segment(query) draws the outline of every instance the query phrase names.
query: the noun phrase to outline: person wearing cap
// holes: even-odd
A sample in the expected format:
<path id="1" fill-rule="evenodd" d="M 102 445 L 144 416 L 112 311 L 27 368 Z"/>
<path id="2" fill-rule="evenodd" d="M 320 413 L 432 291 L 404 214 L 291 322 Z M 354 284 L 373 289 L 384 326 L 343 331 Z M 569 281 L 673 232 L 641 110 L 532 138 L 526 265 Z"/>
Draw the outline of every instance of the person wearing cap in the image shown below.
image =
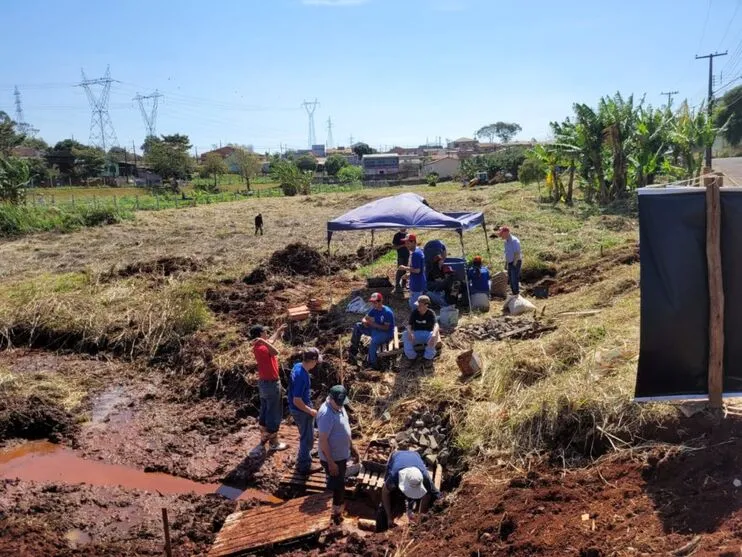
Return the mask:
<path id="1" fill-rule="evenodd" d="M 467 271 L 471 296 L 472 308 L 484 311 L 489 311 L 490 281 L 489 271 L 487 267 L 483 265 L 482 257 L 478 255 L 473 258 L 471 267 Z"/>
<path id="2" fill-rule="evenodd" d="M 439 239 L 434 239 L 426 243 L 423 248 L 426 262 L 426 271 L 428 275 L 428 278 L 433 269 L 436 256 L 441 256 L 441 260 L 444 261 L 448 256 L 446 245 Z"/>
<path id="3" fill-rule="evenodd" d="M 369 301 L 372 307 L 362 320 L 354 325 L 349 352 L 349 361 L 355 362 L 362 336 L 367 335 L 371 338 L 368 350 L 368 362 L 371 367 L 377 368 L 377 352 L 380 345 L 391 340 L 394 334 L 395 322 L 394 314 L 391 308 L 383 304 L 383 294 L 376 292 L 370 296 Z"/>
<path id="4" fill-rule="evenodd" d="M 431 501 L 440 497 L 440 493 L 434 486 L 429 473 L 422 458 L 417 451 L 394 451 L 388 459 L 385 479 L 382 490 L 382 502 L 387 521 L 387 527 L 395 526 L 392 510 L 392 498 L 399 495 L 405 498 L 407 513 L 411 517 L 413 507 L 419 503 L 419 513 L 427 512 Z"/>
<path id="5" fill-rule="evenodd" d="M 409 252 L 404 240 L 407 235 L 407 228 L 400 228 L 398 232 L 393 237 L 392 244 L 397 253 L 397 262 L 398 266 L 406 266 L 409 260 Z M 404 291 L 406 283 L 404 279 L 406 271 L 398 267 L 395 277 L 394 292 L 400 294 Z"/>
<path id="6" fill-rule="evenodd" d="M 414 309 L 418 298 L 423 294 L 427 287 L 426 273 L 425 268 L 425 256 L 422 249 L 417 246 L 417 237 L 413 234 L 408 234 L 405 238 L 405 243 L 410 254 L 408 265 L 399 265 L 399 269 L 409 273 L 410 276 L 408 286 L 410 291 L 409 304 L 410 309 Z"/>
<path id="7" fill-rule="evenodd" d="M 502 226 L 498 231 L 498 235 L 505 241 L 504 250 L 505 259 L 508 276 L 508 281 L 513 295 L 519 295 L 520 274 L 522 265 L 522 256 L 520 240 L 512 234 L 507 226 Z"/>
<path id="8" fill-rule="evenodd" d="M 269 442 L 269 449 L 273 451 L 286 450 L 287 444 L 278 441 L 278 433 L 283 413 L 282 409 L 281 388 L 278 370 L 278 350 L 274 345 L 287 325 L 283 324 L 269 337 L 266 327 L 262 325 L 255 325 L 250 330 L 250 337 L 253 341 L 252 347 L 258 368 L 258 382 L 260 402 L 259 423 L 261 433 L 260 448 L 264 448 Z"/>
<path id="9" fill-rule="evenodd" d="M 417 308 L 411 312 L 409 319 L 407 328 L 403 337 L 404 353 L 408 360 L 413 361 L 417 359 L 417 353 L 414 345 L 421 344 L 425 345 L 424 357 L 426 369 L 432 368 L 432 362 L 436 353 L 436 346 L 440 339 L 439 332 L 439 325 L 437 321 L 435 313 L 429 307 L 430 303 L 430 299 L 427 295 L 423 295 L 418 298 L 417 304 Z"/>
<path id="10" fill-rule="evenodd" d="M 450 305 L 448 301 L 452 291 L 456 277 L 454 270 L 450 265 L 445 264 L 445 260 L 443 256 L 439 254 L 433 257 L 433 264 L 427 275 L 427 288 L 426 293 L 431 300 L 431 302 L 441 308 Z"/>
<path id="11" fill-rule="evenodd" d="M 322 359 L 317 348 L 308 348 L 303 352 L 302 361 L 295 364 L 291 372 L 288 390 L 288 402 L 290 411 L 299 430 L 300 440 L 296 464 L 296 468 L 299 473 L 307 475 L 312 471 L 311 451 L 314 444 L 313 421 L 318 412 L 311 407 L 311 383 L 310 372 L 316 368 Z"/>
<path id="12" fill-rule="evenodd" d="M 347 398 L 347 391 L 343 385 L 335 385 L 330 390 L 327 398 L 317 413 L 316 420 L 319 433 L 319 453 L 320 461 L 327 475 L 327 489 L 333 492 L 333 500 L 332 517 L 334 522 L 338 523 L 342 521 L 345 490 L 345 477 L 347 461 L 353 455 L 357 460 L 359 456 L 352 442 L 350 425 L 347 412 L 344 408 Z"/>

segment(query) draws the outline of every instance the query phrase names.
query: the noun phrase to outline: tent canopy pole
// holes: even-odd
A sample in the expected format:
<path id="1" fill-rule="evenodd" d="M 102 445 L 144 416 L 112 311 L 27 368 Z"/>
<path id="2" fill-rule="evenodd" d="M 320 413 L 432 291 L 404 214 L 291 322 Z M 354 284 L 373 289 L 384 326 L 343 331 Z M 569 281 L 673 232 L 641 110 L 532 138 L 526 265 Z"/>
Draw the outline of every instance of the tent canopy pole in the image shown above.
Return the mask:
<path id="1" fill-rule="evenodd" d="M 484 220 L 482 222 L 483 233 L 484 232 L 486 246 L 487 252 L 491 260 L 491 254 L 486 227 L 486 224 Z"/>
<path id="2" fill-rule="evenodd" d="M 462 256 L 464 260 L 465 268 L 465 274 L 466 272 L 466 256 L 464 244 L 463 239 L 463 230 L 459 230 L 459 235 L 462 252 Z M 467 276 L 465 276 L 466 288 L 467 295 L 470 313 L 471 315 L 473 312 L 470 290 L 469 288 Z"/>

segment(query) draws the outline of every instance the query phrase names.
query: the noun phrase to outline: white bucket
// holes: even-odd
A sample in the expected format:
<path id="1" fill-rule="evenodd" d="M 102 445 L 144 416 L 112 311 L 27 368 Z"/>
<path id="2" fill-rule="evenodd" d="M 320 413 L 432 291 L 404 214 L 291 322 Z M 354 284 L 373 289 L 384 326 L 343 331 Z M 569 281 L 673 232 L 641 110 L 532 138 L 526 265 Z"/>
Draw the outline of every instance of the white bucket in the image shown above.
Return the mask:
<path id="1" fill-rule="evenodd" d="M 441 308 L 440 313 L 439 322 L 440 326 L 444 329 L 452 329 L 456 327 L 458 323 L 459 318 L 459 314 L 458 309 L 452 305 Z"/>

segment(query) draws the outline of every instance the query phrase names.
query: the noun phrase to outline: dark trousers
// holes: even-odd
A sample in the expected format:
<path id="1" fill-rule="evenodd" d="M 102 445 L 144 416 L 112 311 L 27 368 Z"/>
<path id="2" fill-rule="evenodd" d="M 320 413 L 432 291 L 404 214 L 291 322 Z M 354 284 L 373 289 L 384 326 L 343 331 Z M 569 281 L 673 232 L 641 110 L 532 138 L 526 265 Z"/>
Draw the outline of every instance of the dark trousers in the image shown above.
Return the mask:
<path id="1" fill-rule="evenodd" d="M 312 463 L 311 452 L 314 442 L 314 433 L 313 428 L 314 418 L 305 412 L 298 410 L 292 410 L 291 413 L 298 428 L 300 436 L 300 443 L 297 457 L 296 468 L 298 472 L 305 474 L 309 472 Z"/>
<path id="2" fill-rule="evenodd" d="M 338 476 L 331 476 L 329 472 L 329 467 L 326 461 L 320 461 L 326 473 L 326 488 L 333 493 L 333 505 L 338 506 L 344 504 L 345 492 L 345 478 L 347 461 L 345 460 L 334 461 L 338 467 Z"/>
<path id="3" fill-rule="evenodd" d="M 394 283 L 395 288 L 399 290 L 403 290 L 407 284 L 403 284 L 401 279 L 406 273 L 405 271 L 397 269 L 395 277 L 395 285 Z M 407 263 L 408 262 L 399 263 L 398 261 L 398 264 L 406 265 Z"/>
<path id="4" fill-rule="evenodd" d="M 258 232 L 260 232 L 260 235 L 263 235 L 263 228 L 262 224 L 255 226 L 255 235 L 258 235 Z"/>
<path id="5" fill-rule="evenodd" d="M 518 295 L 519 293 L 520 274 L 522 263 L 521 259 L 515 263 L 508 263 L 508 281 L 513 295 Z"/>

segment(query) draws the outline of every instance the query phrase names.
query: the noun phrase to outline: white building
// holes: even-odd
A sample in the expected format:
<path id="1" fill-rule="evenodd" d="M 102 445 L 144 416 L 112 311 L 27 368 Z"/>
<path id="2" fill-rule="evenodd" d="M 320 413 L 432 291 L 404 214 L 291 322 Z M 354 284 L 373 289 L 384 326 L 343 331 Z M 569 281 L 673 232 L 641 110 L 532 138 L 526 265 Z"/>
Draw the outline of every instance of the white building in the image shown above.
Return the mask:
<path id="1" fill-rule="evenodd" d="M 450 156 L 446 156 L 440 158 L 434 159 L 424 164 L 422 170 L 422 175 L 426 176 L 431 173 L 437 173 L 441 179 L 448 179 L 453 178 L 459 174 L 461 166 L 461 162 L 459 158 Z"/>

